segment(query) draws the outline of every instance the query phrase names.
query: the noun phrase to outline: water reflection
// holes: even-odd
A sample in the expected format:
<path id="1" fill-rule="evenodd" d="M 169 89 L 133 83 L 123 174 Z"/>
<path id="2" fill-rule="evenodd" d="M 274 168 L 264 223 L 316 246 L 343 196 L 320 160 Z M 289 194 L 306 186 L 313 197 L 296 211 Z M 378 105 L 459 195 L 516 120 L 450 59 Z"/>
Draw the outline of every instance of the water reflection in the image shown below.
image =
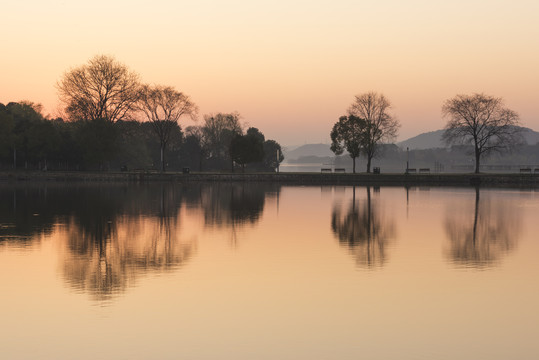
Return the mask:
<path id="1" fill-rule="evenodd" d="M 203 213 L 205 227 L 230 227 L 233 231 L 247 224 L 254 224 L 259 220 L 265 205 L 266 197 L 279 197 L 280 185 L 216 184 L 177 185 L 173 184 L 141 185 L 69 185 L 51 184 L 20 186 L 4 186 L 0 188 L 0 243 L 17 246 L 31 246 L 42 239 L 41 233 L 55 238 L 60 245 L 61 274 L 71 288 L 89 293 L 96 300 L 109 300 L 134 284 L 138 277 L 149 272 L 161 273 L 175 269 L 185 264 L 196 253 L 197 233 L 184 235 L 181 222 L 185 213 Z"/>
<path id="2" fill-rule="evenodd" d="M 244 183 L 217 183 L 210 185 L 202 185 L 200 192 L 200 205 L 203 211 L 204 219 L 206 226 L 226 227 L 230 225 L 236 225 L 253 224 L 258 221 L 264 209 L 266 198 L 279 198 L 281 186 L 276 184 Z"/>
<path id="3" fill-rule="evenodd" d="M 341 207 L 335 206 L 332 213 L 331 227 L 334 234 L 338 237 L 340 244 L 347 247 L 356 260 L 357 265 L 361 267 L 374 268 L 383 266 L 387 259 L 387 253 L 386 249 L 389 242 L 395 237 L 395 228 L 394 221 L 385 217 L 380 206 L 376 200 L 372 199 L 370 186 L 366 188 L 367 197 L 361 201 L 356 201 L 356 188 L 353 187 L 353 197 L 347 211 L 342 211 Z"/>
<path id="4" fill-rule="evenodd" d="M 179 226 L 177 218 L 157 217 L 144 217 L 122 216 L 114 221 L 103 224 L 96 224 L 95 231 L 81 227 L 74 218 L 68 225 L 65 237 L 69 250 L 62 252 L 63 273 L 66 280 L 75 289 L 87 291 L 97 300 L 106 300 L 123 291 L 129 286 L 133 285 L 138 275 L 145 274 L 152 270 L 159 273 L 175 269 L 184 264 L 196 251 L 196 237 L 183 238 L 179 234 Z"/>
<path id="5" fill-rule="evenodd" d="M 475 187 L 475 202 L 473 207 L 462 208 L 454 205 L 448 209 L 445 222 L 445 229 L 449 242 L 449 247 L 445 253 L 453 263 L 459 266 L 482 268 L 490 266 L 497 263 L 503 255 L 515 248 L 521 234 L 522 218 L 519 206 L 512 206 L 502 199 L 495 197 L 482 197 L 480 189 Z"/>
<path id="6" fill-rule="evenodd" d="M 23 247 L 30 246 L 36 239 L 35 235 L 42 234 L 49 234 L 53 231 L 55 216 L 65 216 L 67 212 L 61 207 L 62 201 L 50 201 L 58 195 L 62 196 L 61 192 L 52 193 L 45 187 L 4 187 L 0 187 L 0 244 L 7 244 L 17 247 Z"/>

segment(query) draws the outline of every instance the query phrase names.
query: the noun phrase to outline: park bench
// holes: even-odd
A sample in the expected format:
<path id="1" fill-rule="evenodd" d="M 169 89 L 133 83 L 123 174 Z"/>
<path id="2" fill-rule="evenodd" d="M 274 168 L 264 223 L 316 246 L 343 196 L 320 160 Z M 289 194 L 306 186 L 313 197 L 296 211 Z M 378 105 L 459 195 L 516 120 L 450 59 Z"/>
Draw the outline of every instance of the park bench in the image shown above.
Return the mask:
<path id="1" fill-rule="evenodd" d="M 520 173 L 530 173 L 530 175 L 532 171 L 531 168 L 520 168 Z"/>
<path id="2" fill-rule="evenodd" d="M 323 173 L 327 172 L 331 173 L 332 171 L 332 169 L 330 168 L 321 168 L 321 172 Z"/>
<path id="3" fill-rule="evenodd" d="M 406 173 L 411 174 L 409 173 L 414 173 L 415 175 L 416 171 L 417 173 L 416 168 L 408 168 L 406 171 Z"/>
<path id="4" fill-rule="evenodd" d="M 419 171 L 419 173 L 430 173 L 430 168 L 420 168 Z"/>
<path id="5" fill-rule="evenodd" d="M 159 172 L 155 169 L 151 168 L 136 168 L 132 170 L 134 171 L 132 172 L 141 173 L 147 173 L 145 174 L 151 173 L 155 173 Z"/>
<path id="6" fill-rule="evenodd" d="M 336 173 L 339 172 L 345 173 L 345 168 L 335 168 L 334 172 Z"/>

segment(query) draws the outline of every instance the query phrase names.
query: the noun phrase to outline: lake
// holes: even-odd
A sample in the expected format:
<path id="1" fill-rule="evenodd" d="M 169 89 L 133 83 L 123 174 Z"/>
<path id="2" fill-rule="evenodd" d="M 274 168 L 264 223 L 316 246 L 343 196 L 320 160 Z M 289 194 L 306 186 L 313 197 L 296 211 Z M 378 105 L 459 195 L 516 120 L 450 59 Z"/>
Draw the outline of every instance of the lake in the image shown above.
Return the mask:
<path id="1" fill-rule="evenodd" d="M 421 187 L 282 186 L 278 184 L 228 183 L 123 185 L 117 184 L 0 184 L 0 350 L 2 359 L 510 359 L 539 359 L 539 194 L 537 190 Z"/>

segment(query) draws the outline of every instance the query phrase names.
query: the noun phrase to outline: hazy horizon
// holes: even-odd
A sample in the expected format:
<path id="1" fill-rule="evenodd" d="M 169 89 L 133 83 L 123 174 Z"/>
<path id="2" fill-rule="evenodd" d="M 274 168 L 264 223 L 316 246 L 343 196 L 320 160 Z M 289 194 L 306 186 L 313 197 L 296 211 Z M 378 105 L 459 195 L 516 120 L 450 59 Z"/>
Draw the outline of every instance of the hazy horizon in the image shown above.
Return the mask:
<path id="1" fill-rule="evenodd" d="M 332 1 L 261 1 L 247 3 L 237 0 L 224 2 L 212 0 L 189 3 L 160 0 L 152 1 L 94 1 L 91 6 L 81 1 L 28 0 L 3 4 L 4 18 L 0 30 L 4 35 L 4 56 L 0 58 L 1 79 L 0 103 L 25 100 L 43 104 L 45 114 L 55 115 L 59 104 L 55 84 L 66 70 L 84 64 L 97 54 L 111 55 L 139 74 L 143 82 L 170 85 L 190 96 L 200 109 L 200 114 L 238 111 L 247 125 L 259 128 L 266 136 L 286 146 L 329 142 L 330 128 L 346 110 L 356 94 L 373 90 L 385 94 L 393 104 L 393 112 L 402 123 L 397 142 L 442 127 L 441 108 L 444 101 L 460 93 L 481 92 L 505 99 L 506 105 L 520 114 L 522 126 L 539 130 L 539 107 L 536 99 L 539 88 L 539 49 L 534 44 L 539 32 L 535 18 L 539 10 L 539 3 L 525 0 L 515 1 L 410 1 L 405 3 L 389 0 L 374 3 L 342 0 Z M 181 126 L 192 124 L 182 119 Z"/>

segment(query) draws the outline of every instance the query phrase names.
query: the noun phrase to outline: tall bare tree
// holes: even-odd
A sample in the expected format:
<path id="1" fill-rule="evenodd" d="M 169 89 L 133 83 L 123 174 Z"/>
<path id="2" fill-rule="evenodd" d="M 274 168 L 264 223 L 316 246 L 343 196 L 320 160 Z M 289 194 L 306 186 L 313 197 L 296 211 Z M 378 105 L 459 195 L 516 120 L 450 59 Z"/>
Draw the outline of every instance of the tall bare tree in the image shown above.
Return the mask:
<path id="1" fill-rule="evenodd" d="M 135 107 L 139 93 L 139 78 L 137 74 L 129 69 L 123 64 L 117 61 L 112 56 L 98 55 L 89 60 L 87 64 L 67 71 L 56 85 L 61 102 L 65 105 L 65 111 L 71 120 L 89 120 L 104 119 L 113 123 L 118 120 L 124 119 Z"/>
<path id="2" fill-rule="evenodd" d="M 370 172 L 372 158 L 378 154 L 380 144 L 384 141 L 392 141 L 396 138 L 400 125 L 397 119 L 388 112 L 391 108 L 391 104 L 387 98 L 382 94 L 374 92 L 370 92 L 354 96 L 355 100 L 348 110 L 349 114 L 355 116 L 364 120 L 360 129 L 361 135 L 361 148 L 367 159 L 367 173 Z"/>
<path id="3" fill-rule="evenodd" d="M 229 152 L 232 139 L 238 134 L 243 134 L 242 124 L 240 122 L 240 114 L 236 112 L 231 113 L 221 113 L 205 115 L 204 118 L 204 124 L 202 128 L 203 134 L 207 148 L 208 154 L 210 158 L 219 162 L 229 162 L 232 173 L 234 169 L 233 161 Z"/>
<path id="4" fill-rule="evenodd" d="M 448 144 L 458 143 L 465 144 L 470 144 L 474 146 L 475 164 L 475 173 L 479 173 L 481 156 L 493 151 L 502 151 L 507 150 L 521 142 L 521 130 L 519 126 L 519 117 L 517 113 L 505 107 L 502 99 L 482 94 L 476 93 L 472 95 L 458 95 L 446 101 L 442 108 L 443 115 L 448 119 L 442 139 Z"/>
<path id="5" fill-rule="evenodd" d="M 159 139 L 160 143 L 160 149 L 161 171 L 165 172 L 165 159 L 164 154 L 166 147 L 174 128 L 178 126 L 179 119 L 183 116 L 188 116 L 195 121 L 197 115 L 198 109 L 196 105 L 190 100 L 189 96 L 177 91 L 173 87 L 156 85 L 156 86 L 145 85 L 141 87 L 140 96 L 140 108 L 147 118 Z"/>

